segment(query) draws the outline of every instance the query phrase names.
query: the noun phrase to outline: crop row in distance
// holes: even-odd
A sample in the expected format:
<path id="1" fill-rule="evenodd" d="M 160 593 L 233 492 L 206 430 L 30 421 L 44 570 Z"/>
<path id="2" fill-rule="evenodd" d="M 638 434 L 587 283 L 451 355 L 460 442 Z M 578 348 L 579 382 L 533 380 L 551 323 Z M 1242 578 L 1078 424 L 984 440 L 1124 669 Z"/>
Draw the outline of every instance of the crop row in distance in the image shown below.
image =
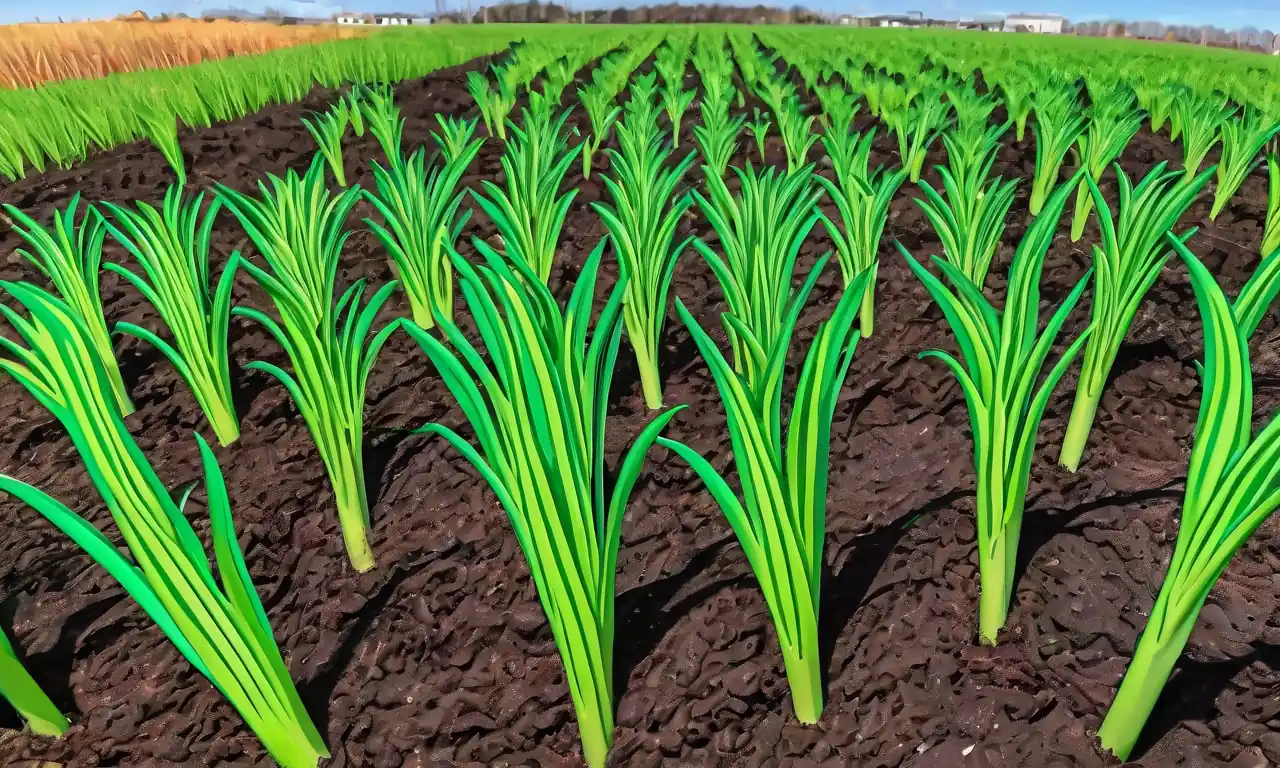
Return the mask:
<path id="1" fill-rule="evenodd" d="M 93 555 L 147 611 L 189 660 L 229 698 L 280 765 L 310 766 L 327 753 L 287 673 L 238 548 L 216 454 L 200 437 L 218 580 L 197 537 L 125 426 L 131 403 L 119 374 L 97 285 L 100 268 L 118 273 L 154 305 L 168 332 L 117 325 L 160 349 L 190 387 L 220 442 L 233 442 L 240 429 L 228 385 L 227 324 L 234 314 L 262 324 L 286 352 L 293 371 L 251 362 L 280 381 L 298 406 L 328 471 L 347 550 L 356 569 L 372 568 L 361 452 L 364 383 L 388 335 L 403 330 L 420 345 L 463 410 L 474 444 L 440 423 L 421 428 L 448 441 L 481 474 L 508 514 L 563 658 L 587 764 L 604 765 L 611 740 L 614 573 L 626 500 L 655 442 L 687 461 L 724 512 L 762 588 L 775 623 L 797 719 L 815 723 L 824 705 L 816 641 L 831 415 L 860 338 L 874 332 L 876 274 L 888 203 L 907 182 L 922 185 L 919 203 L 944 247 L 931 269 L 897 246 L 947 320 L 961 355 L 925 351 L 956 375 L 973 425 L 980 572 L 979 641 L 994 645 L 1007 618 L 1026 490 L 1040 416 L 1064 372 L 1079 359 L 1083 369 L 1060 462 L 1074 471 L 1084 450 L 1101 389 L 1138 306 L 1171 257 L 1187 263 L 1205 331 L 1202 400 L 1173 560 L 1126 675 L 1099 733 L 1104 748 L 1128 757 L 1210 590 L 1244 540 L 1280 505 L 1280 420 L 1253 434 L 1249 339 L 1280 288 L 1275 112 L 1186 84 L 1117 77 L 1132 57 L 1068 78 L 1068 47 L 1025 61 L 995 47 L 981 59 L 982 88 L 973 76 L 976 35 L 927 56 L 888 46 L 879 69 L 794 34 L 642 32 L 615 41 L 528 45 L 468 82 L 481 115 L 474 119 L 439 116 L 433 151 L 404 148 L 403 121 L 389 88 L 356 87 L 307 124 L 319 148 L 309 169 L 269 177 L 251 194 L 216 185 L 210 207 L 175 184 L 162 205 L 69 207 L 48 227 L 8 207 L 29 249 L 21 251 L 52 284 L 0 283 L 25 312 L 0 307 L 21 340 L 0 339 L 9 356 L 0 365 L 66 426 L 120 532 L 129 557 L 61 503 L 28 484 L 0 475 L 0 489 L 27 502 Z M 1229 300 L 1189 248 L 1177 221 L 1211 183 L 1216 216 L 1258 164 L 1265 154 L 1272 190 L 1262 260 L 1238 296 Z M 741 496 L 697 451 L 660 435 L 681 407 L 665 407 L 657 356 L 671 304 L 707 363 L 724 405 Z M 608 234 L 590 254 L 563 308 L 547 285 L 572 193 L 562 188 L 569 167 L 604 152 L 607 200 L 593 205 Z M 1015 251 L 1002 300 L 992 302 L 983 289 L 1019 184 L 990 174 L 1000 141 L 1030 130 L 1037 149 L 1027 213 L 1034 217 Z M 654 416 L 625 454 L 608 489 L 602 449 L 611 374 L 625 335 Z M 1040 326 L 1039 280 L 1045 254 L 1067 219 L 1076 240 L 1089 216 L 1099 223 L 1091 270 Z M 362 197 L 377 211 L 367 223 L 394 263 L 399 279 L 370 291 L 362 281 L 334 296 L 348 214 Z M 708 263 L 724 293 L 729 351 L 722 350 L 669 290 L 674 262 L 689 250 Z M 1109 202 L 1097 183 L 1144 123 L 1182 142 L 1182 167 L 1156 166 L 1135 180 L 1116 165 L 1119 200 Z M 6 643 L 0 645 L 0 690 L 40 731 L 58 733 L 66 722 L 25 674 Z M 793 333 L 810 291 L 834 254 L 845 292 L 805 348 Z M 259 262 L 234 255 L 215 282 L 207 246 L 216 208 L 229 208 L 257 249 Z M 346 185 L 343 139 L 368 130 L 384 150 L 370 190 Z M 852 130 L 854 114 L 866 110 L 898 140 L 900 167 L 869 167 L 871 133 Z M 504 179 L 464 190 L 460 180 L 484 141 L 502 142 Z M 475 240 L 473 260 L 458 251 L 469 198 L 495 224 L 498 243 Z M 802 276 L 794 274 L 800 245 L 821 224 L 837 246 Z M 730 165 L 742 148 L 779 136 L 786 166 Z M 231 305 L 230 284 L 241 271 L 260 286 L 276 309 Z M 597 271 L 605 258 L 617 260 L 620 276 L 598 318 L 591 318 Z M 676 242 L 677 222 L 687 214 L 705 217 L 717 237 Z M 1076 339 L 1058 339 L 1065 320 L 1087 292 L 1091 322 Z M 375 328 L 378 311 L 398 289 L 408 298 L 409 315 Z M 121 241 L 141 269 L 100 262 L 105 237 Z M 925 153 L 943 147 L 942 189 L 920 180 Z M 469 339 L 453 321 L 458 287 L 480 338 Z M 565 127 L 570 110 L 583 109 L 591 130 L 580 136 Z M 785 361 L 801 348 L 799 379 L 788 387 Z M 691 120 L 695 147 L 675 146 L 684 120 Z M 747 92 L 767 110 L 742 114 Z M 699 92 L 684 87 L 689 64 L 698 74 Z M 574 97 L 575 74 L 598 59 Z M 828 159 L 830 174 L 815 173 L 812 157 Z M 805 111 L 809 92 L 822 104 L 818 115 Z M 633 74 L 652 54 L 654 73 Z"/>

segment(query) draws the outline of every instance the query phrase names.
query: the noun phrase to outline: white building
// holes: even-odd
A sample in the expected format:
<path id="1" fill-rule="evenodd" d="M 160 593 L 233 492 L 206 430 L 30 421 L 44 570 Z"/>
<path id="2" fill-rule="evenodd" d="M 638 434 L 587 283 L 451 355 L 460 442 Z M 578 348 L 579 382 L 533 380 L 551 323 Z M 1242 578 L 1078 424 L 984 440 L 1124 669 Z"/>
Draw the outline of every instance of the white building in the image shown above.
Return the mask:
<path id="1" fill-rule="evenodd" d="M 429 19 L 417 17 L 411 14 L 401 13 L 374 14 L 374 24 L 380 26 L 392 26 L 418 24 L 430 24 Z"/>
<path id="2" fill-rule="evenodd" d="M 335 17 L 336 23 L 342 25 L 362 25 L 368 23 L 368 19 L 364 15 L 348 14 L 341 14 Z"/>
<path id="3" fill-rule="evenodd" d="M 1003 29 L 1007 32 L 1016 32 L 1020 31 L 1044 34 L 1061 34 L 1066 20 L 1063 16 L 1052 14 L 1013 14 L 1005 18 Z"/>

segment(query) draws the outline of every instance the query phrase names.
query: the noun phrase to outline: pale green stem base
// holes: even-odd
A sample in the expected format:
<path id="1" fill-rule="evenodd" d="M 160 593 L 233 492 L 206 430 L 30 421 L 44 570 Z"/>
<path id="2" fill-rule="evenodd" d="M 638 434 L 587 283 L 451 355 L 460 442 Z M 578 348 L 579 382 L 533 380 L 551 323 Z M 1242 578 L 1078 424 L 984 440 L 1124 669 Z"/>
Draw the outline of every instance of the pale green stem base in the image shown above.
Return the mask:
<path id="1" fill-rule="evenodd" d="M 819 721 L 823 708 L 823 693 L 822 678 L 817 645 L 814 641 L 811 648 L 791 651 L 784 647 L 783 652 L 785 670 L 797 720 L 803 724 L 813 724 Z"/>
<path id="2" fill-rule="evenodd" d="M 642 365 L 640 371 L 641 386 L 647 408 L 651 410 L 661 410 L 663 406 L 663 394 L 661 380 L 658 371 L 651 365 Z"/>
<path id="3" fill-rule="evenodd" d="M 70 726 L 67 720 L 12 653 L 6 638 L 0 638 L 0 694 L 9 701 L 35 734 L 50 737 L 61 737 Z"/>
<path id="4" fill-rule="evenodd" d="M 980 557 L 979 640 L 982 645 L 997 646 L 999 632 L 1003 629 L 1007 621 L 1013 588 L 1014 569 L 1020 532 L 1020 516 L 999 535 L 994 544 L 992 557 L 988 560 Z"/>
<path id="5" fill-rule="evenodd" d="M 1085 450 L 1095 417 L 1100 398 L 1100 392 L 1090 392 L 1083 380 L 1078 387 L 1073 407 L 1059 456 L 1059 464 L 1074 473 L 1078 468 Z"/>
<path id="6" fill-rule="evenodd" d="M 225 406 L 219 405 L 214 413 L 205 412 L 216 438 L 221 446 L 226 447 L 236 442 L 240 435 L 240 427 L 232 405 L 229 404 Z"/>
<path id="7" fill-rule="evenodd" d="M 1081 183 L 1077 190 L 1075 210 L 1070 235 L 1071 242 L 1077 242 L 1082 238 L 1089 215 L 1093 209 L 1093 200 L 1090 188 L 1087 183 Z"/>
<path id="8" fill-rule="evenodd" d="M 435 327 L 435 320 L 430 307 L 424 305 L 414 300 L 411 304 L 411 310 L 413 322 L 421 328 L 425 330 L 429 330 Z"/>
<path id="9" fill-rule="evenodd" d="M 861 336 L 866 339 L 872 335 L 874 328 L 875 302 L 875 296 L 874 273 L 872 279 L 867 285 L 861 304 L 859 315 Z"/>
<path id="10" fill-rule="evenodd" d="M 355 448 L 350 450 L 349 455 L 340 460 L 344 463 L 336 468 L 330 468 L 330 479 L 334 492 L 344 544 L 353 568 L 361 573 L 371 570 L 377 565 L 368 540 L 368 509 L 361 447 L 358 441 Z"/>
<path id="11" fill-rule="evenodd" d="M 1158 699 L 1166 684 L 1194 626 L 1194 621 L 1187 621 L 1186 625 L 1169 634 L 1162 643 L 1155 638 L 1159 633 L 1149 626 L 1140 639 L 1131 662 L 1113 702 L 1099 731 L 1099 736 L 1102 746 L 1124 761 L 1128 759 Z"/>

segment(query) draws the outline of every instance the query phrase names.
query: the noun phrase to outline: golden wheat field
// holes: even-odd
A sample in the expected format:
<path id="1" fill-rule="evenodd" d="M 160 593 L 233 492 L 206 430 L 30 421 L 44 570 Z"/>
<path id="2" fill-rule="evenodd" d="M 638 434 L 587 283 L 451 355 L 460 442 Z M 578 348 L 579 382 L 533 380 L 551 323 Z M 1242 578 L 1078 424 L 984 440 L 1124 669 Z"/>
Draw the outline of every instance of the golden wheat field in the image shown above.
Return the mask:
<path id="1" fill-rule="evenodd" d="M 147 21 L 127 21 L 119 20 L 49 24 L 24 24 L 0 26 L 0 86 L 12 88 L 33 86 L 43 82 L 80 78 L 102 77 L 112 73 L 186 65 L 229 56 L 255 54 L 279 48 L 349 36 L 361 33 L 332 26 L 304 27 L 218 20 L 208 22 L 193 20 Z"/>

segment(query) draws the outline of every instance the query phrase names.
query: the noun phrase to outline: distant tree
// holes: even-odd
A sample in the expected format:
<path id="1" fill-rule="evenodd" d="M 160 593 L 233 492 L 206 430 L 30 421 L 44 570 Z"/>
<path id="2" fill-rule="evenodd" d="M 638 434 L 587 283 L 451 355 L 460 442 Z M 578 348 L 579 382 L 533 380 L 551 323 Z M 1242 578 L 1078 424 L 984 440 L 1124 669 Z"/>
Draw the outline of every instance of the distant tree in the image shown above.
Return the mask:
<path id="1" fill-rule="evenodd" d="M 1179 38 L 1176 30 L 1170 27 L 1166 32 L 1164 36 L 1164 40 L 1168 42 L 1177 42 Z"/>

